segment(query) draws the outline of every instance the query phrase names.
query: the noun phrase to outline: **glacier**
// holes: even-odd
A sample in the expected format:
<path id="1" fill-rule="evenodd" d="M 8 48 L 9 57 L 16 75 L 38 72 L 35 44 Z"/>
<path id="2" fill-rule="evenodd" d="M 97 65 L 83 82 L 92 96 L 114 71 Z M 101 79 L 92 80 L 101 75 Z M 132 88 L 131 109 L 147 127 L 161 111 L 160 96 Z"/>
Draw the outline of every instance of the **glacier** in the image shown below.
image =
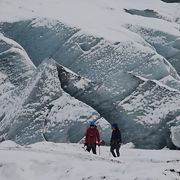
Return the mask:
<path id="1" fill-rule="evenodd" d="M 97 124 L 104 140 L 108 141 L 107 136 L 103 136 L 103 133 L 109 130 L 111 125 L 104 119 L 99 117 L 99 114 L 93 109 L 87 105 L 75 99 L 61 89 L 61 84 L 58 77 L 57 64 L 52 60 L 44 60 L 38 68 L 36 68 L 25 53 L 18 54 L 20 50 L 14 49 L 14 46 L 20 47 L 14 42 L 3 36 L 3 42 L 1 46 L 5 53 L 1 60 L 5 62 L 2 67 L 2 71 L 6 75 L 2 76 L 2 80 L 6 77 L 9 86 L 3 83 L 4 86 L 10 87 L 9 91 L 5 92 L 0 96 L 1 102 L 1 108 L 0 135 L 6 139 L 10 139 L 22 144 L 28 144 L 40 141 L 69 142 L 77 142 L 84 137 L 86 127 L 88 126 L 90 120 L 92 120 L 92 115 L 96 116 Z M 13 56 L 11 55 L 12 51 L 6 50 L 7 44 L 10 41 L 8 49 L 13 49 Z M 18 74 L 19 79 L 15 78 Z M 24 72 L 19 68 L 23 68 Z M 77 131 L 77 128 L 82 130 Z M 20 71 L 13 71 L 14 69 Z"/>
<path id="2" fill-rule="evenodd" d="M 4 15 L 0 18 L 0 32 L 12 40 L 5 41 L 15 41 L 23 47 L 29 56 L 20 57 L 23 61 L 13 65 L 20 72 L 13 72 L 12 78 L 8 73 L 8 69 L 0 70 L 1 76 L 0 87 L 4 93 L 0 98 L 15 108 L 13 112 L 8 111 L 9 106 L 4 107 L 1 116 L 1 126 L 0 131 L 2 135 L 7 133 L 7 138 L 13 139 L 20 143 L 40 141 L 45 140 L 57 142 L 76 142 L 83 137 L 83 132 L 93 114 L 104 123 L 108 125 L 106 129 L 100 128 L 104 138 L 108 143 L 110 134 L 110 123 L 117 122 L 121 129 L 124 143 L 133 142 L 138 148 L 153 148 L 158 149 L 167 146 L 171 148 L 179 147 L 178 122 L 179 111 L 180 81 L 179 47 L 180 28 L 177 11 L 179 7 L 175 4 L 170 5 L 159 1 L 146 5 L 141 0 L 135 5 L 128 1 L 120 5 L 118 2 L 102 2 L 88 1 L 86 5 L 81 2 L 81 6 L 85 8 L 88 3 L 90 5 L 85 16 L 92 15 L 90 9 L 94 8 L 95 12 L 99 14 L 98 18 L 90 23 L 86 21 L 75 19 L 77 12 L 73 9 L 71 19 L 63 9 L 69 8 L 67 4 L 62 0 L 57 5 L 58 9 L 52 4 L 55 12 L 46 15 L 41 11 L 37 11 L 38 6 L 34 1 L 30 6 L 29 2 L 23 3 L 20 8 L 18 4 L 12 4 L 12 11 L 18 12 L 22 11 L 27 17 L 17 14 L 18 18 Z M 11 56 L 12 48 L 10 52 L 3 49 L 4 57 Z M 7 5 L 5 0 L 2 4 L 2 11 Z M 46 2 L 38 1 L 46 9 Z M 15 54 L 14 59 L 19 59 L 19 55 Z M 101 21 L 105 16 L 109 21 Z M 25 118 L 27 123 L 21 128 Z M 33 10 L 26 11 L 29 5 Z M 77 9 L 79 5 L 71 2 Z M 5 63 L 2 67 L 9 67 Z M 80 127 L 79 133 L 75 131 Z M 21 85 L 17 83 L 23 81 Z"/>

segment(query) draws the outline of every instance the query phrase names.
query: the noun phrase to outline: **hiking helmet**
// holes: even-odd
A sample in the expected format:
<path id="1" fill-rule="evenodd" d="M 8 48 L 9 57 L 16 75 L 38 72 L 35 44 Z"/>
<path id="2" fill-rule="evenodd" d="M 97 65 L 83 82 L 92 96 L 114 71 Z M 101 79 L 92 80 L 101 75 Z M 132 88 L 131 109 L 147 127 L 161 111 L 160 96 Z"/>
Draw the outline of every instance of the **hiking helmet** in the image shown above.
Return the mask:
<path id="1" fill-rule="evenodd" d="M 111 126 L 112 128 L 117 129 L 118 127 L 117 123 L 113 123 Z"/>
<path id="2" fill-rule="evenodd" d="M 96 125 L 94 120 L 90 122 L 90 126 L 96 126 Z"/>

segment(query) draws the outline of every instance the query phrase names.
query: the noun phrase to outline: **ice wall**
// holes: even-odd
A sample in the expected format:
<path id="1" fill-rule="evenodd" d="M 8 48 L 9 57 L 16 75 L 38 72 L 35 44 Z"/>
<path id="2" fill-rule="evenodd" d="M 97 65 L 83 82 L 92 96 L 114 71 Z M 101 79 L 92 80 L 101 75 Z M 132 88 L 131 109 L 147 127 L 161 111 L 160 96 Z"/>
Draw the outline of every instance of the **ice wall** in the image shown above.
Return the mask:
<path id="1" fill-rule="evenodd" d="M 17 117 L 10 118 L 14 124 L 13 128 L 8 132 L 8 136 L 15 139 L 20 142 L 31 142 L 44 139 L 53 140 L 59 142 L 69 141 L 74 142 L 82 136 L 82 131 L 77 135 L 76 129 L 80 126 L 81 130 L 85 128 L 88 118 L 97 111 L 111 123 L 116 122 L 119 124 L 122 131 L 124 143 L 133 141 L 137 147 L 146 148 L 161 148 L 167 145 L 171 148 L 172 142 L 170 138 L 170 127 L 175 125 L 170 123 L 172 119 L 176 119 L 179 114 L 179 76 L 175 69 L 178 69 L 178 64 L 174 64 L 175 68 L 162 56 L 156 52 L 157 48 L 153 40 L 158 36 L 164 42 L 170 45 L 170 40 L 174 41 L 173 46 L 178 50 L 178 42 L 177 37 L 157 31 L 127 25 L 125 27 L 132 31 L 140 34 L 149 43 L 131 40 L 129 39 L 116 42 L 109 41 L 102 37 L 98 37 L 92 34 L 87 33 L 78 28 L 69 26 L 59 21 L 45 18 L 37 19 L 17 22 L 15 23 L 2 23 L 0 27 L 2 32 L 11 37 L 21 44 L 26 50 L 35 65 L 38 66 L 47 57 L 45 65 L 40 65 L 35 73 L 29 82 L 31 85 L 37 81 L 37 85 L 33 87 L 30 92 L 28 87 L 25 90 L 28 94 L 21 107 L 23 107 L 18 113 Z M 45 90 L 50 91 L 53 86 L 46 89 L 40 82 L 47 81 L 46 86 L 55 81 L 60 82 L 57 86 L 61 89 L 51 96 L 44 94 Z M 156 44 L 160 44 L 159 49 L 166 53 L 169 49 L 162 45 L 162 41 L 157 41 Z M 26 127 L 19 130 L 22 122 L 27 116 L 28 122 Z M 26 136 L 27 127 L 33 127 L 33 132 L 29 131 L 28 136 Z M 53 58 L 59 65 L 55 63 L 51 67 L 51 60 L 48 58 Z M 35 136 L 32 135 L 37 126 L 38 131 Z M 50 78 L 48 74 L 52 72 L 56 73 Z M 169 83 L 165 78 L 172 77 Z M 165 85 L 159 82 L 153 80 L 161 80 Z M 69 108 L 72 111 L 66 114 Z M 83 102 L 90 106 L 80 104 Z M 96 110 L 92 110 L 89 106 L 93 107 Z M 23 112 L 31 112 L 29 115 Z M 38 115 L 41 111 L 43 116 Z M 79 100 L 72 99 L 72 96 Z M 62 114 L 62 118 L 57 118 Z M 46 66 L 43 70 L 40 68 Z M 7 125 L 4 131 L 8 129 Z M 151 135 L 152 139 L 148 139 Z M 21 138 L 23 134 L 24 139 Z M 38 121 L 37 125 L 35 120 Z M 14 136 L 18 133 L 17 137 Z"/>

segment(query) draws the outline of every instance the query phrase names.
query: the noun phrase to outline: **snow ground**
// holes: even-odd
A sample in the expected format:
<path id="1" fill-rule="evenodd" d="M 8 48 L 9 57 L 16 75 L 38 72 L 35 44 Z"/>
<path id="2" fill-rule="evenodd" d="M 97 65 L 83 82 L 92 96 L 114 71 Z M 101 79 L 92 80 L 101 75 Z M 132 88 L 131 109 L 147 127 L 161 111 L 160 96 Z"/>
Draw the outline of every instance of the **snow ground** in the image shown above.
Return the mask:
<path id="1" fill-rule="evenodd" d="M 0 179 L 3 180 L 53 180 L 101 180 L 101 179 L 118 180 L 176 180 L 180 179 L 180 151 L 172 151 L 167 149 L 159 150 L 146 150 L 132 149 L 125 145 L 121 149 L 121 158 L 112 158 L 109 153 L 109 147 L 100 147 L 100 155 L 95 155 L 85 152 L 82 147 L 82 144 L 60 144 L 45 142 L 38 143 L 27 146 L 20 146 L 11 141 L 6 141 L 0 144 Z"/>

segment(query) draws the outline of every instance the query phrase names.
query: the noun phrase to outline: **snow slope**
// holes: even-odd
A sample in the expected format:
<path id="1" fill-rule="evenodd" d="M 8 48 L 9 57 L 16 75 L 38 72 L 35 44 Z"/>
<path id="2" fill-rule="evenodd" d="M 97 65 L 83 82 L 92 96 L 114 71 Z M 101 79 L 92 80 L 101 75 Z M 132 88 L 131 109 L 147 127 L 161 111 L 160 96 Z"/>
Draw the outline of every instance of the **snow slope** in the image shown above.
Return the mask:
<path id="1" fill-rule="evenodd" d="M 180 179 L 180 173 L 179 169 L 180 163 L 180 151 L 172 151 L 167 149 L 161 150 L 145 150 L 131 149 L 124 145 L 121 149 L 121 158 L 113 158 L 109 153 L 109 147 L 100 147 L 100 155 L 94 155 L 83 150 L 81 144 L 70 144 L 38 143 L 27 146 L 20 146 L 11 141 L 6 141 L 0 144 L 0 180 L 50 180 L 48 179 L 56 180 L 103 180 L 101 179 L 113 180 L 176 180 Z"/>

